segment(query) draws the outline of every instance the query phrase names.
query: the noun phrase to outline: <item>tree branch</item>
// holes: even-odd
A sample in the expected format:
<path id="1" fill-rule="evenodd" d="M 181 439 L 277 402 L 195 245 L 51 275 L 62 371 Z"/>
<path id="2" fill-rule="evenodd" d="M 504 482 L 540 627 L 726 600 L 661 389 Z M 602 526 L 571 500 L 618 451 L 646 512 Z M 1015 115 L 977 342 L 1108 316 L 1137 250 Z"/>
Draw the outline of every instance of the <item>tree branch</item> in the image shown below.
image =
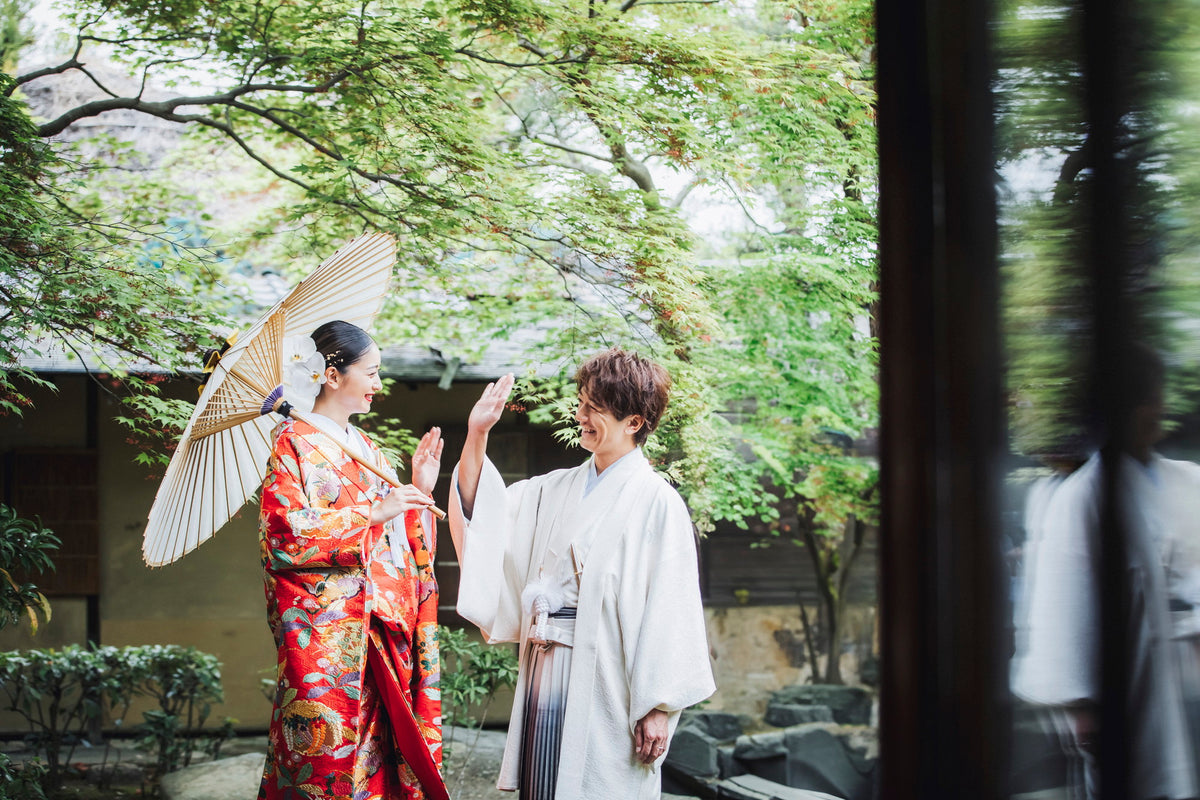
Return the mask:
<path id="1" fill-rule="evenodd" d="M 482 62 L 495 65 L 504 66 L 516 69 L 551 66 L 575 63 L 583 63 L 579 57 L 570 57 L 552 58 L 538 50 L 530 50 L 540 56 L 541 60 L 522 62 L 514 62 L 485 55 L 464 47 L 456 50 L 456 52 Z"/>
<path id="2" fill-rule="evenodd" d="M 218 131 L 225 135 L 232 141 L 248 156 L 278 178 L 294 185 L 313 195 L 319 194 L 315 188 L 298 178 L 295 174 L 282 171 L 253 149 L 233 128 L 231 124 L 206 117 L 197 116 L 187 121 L 194 121 Z M 326 201 L 344 208 L 367 223 L 371 222 L 368 218 L 363 208 L 356 204 L 341 200 L 325 197 Z"/>
<path id="3" fill-rule="evenodd" d="M 636 6 L 661 5 L 711 5 L 721 2 L 721 0 L 626 0 L 619 9 L 619 13 L 625 13 Z"/>
<path id="4" fill-rule="evenodd" d="M 676 195 L 669 204 L 671 208 L 678 209 L 694 189 L 705 180 L 704 176 L 698 175 L 691 179 Z"/>
<path id="5" fill-rule="evenodd" d="M 559 143 L 546 140 L 536 135 L 530 135 L 530 139 L 540 144 L 566 152 L 611 164 L 617 163 L 614 159 L 595 154 L 584 150 L 575 148 Z"/>
<path id="6" fill-rule="evenodd" d="M 773 236 L 771 230 L 758 222 L 744 203 L 741 196 L 734 187 L 730 185 L 727 179 L 722 179 L 722 183 L 729 189 L 731 195 L 738 204 L 747 220 L 767 236 Z"/>
<path id="7" fill-rule="evenodd" d="M 560 161 L 552 161 L 548 160 L 540 163 L 531 163 L 527 165 L 528 168 L 549 167 L 555 167 L 582 173 L 591 177 L 602 177 L 606 174 L 600 170 L 578 162 Z"/>
<path id="8" fill-rule="evenodd" d="M 529 39 L 522 35 L 518 35 L 517 42 L 520 47 L 538 56 L 543 59 L 549 59 L 549 53 L 538 47 Z"/>
<path id="9" fill-rule="evenodd" d="M 182 115 L 175 113 L 180 107 L 234 105 L 253 112 L 253 107 L 236 104 L 237 99 L 244 95 L 260 91 L 289 92 L 312 94 L 327 92 L 351 74 L 348 70 L 342 70 L 320 85 L 286 84 L 247 84 L 233 88 L 221 94 L 178 97 L 162 101 L 146 101 L 138 97 L 113 97 L 103 100 L 90 101 L 66 112 L 56 119 L 39 126 L 38 133 L 43 138 L 54 136 L 80 120 L 114 110 L 133 110 L 170 121 L 183 122 L 199 121 L 200 117 L 193 115 Z M 94 77 L 98 87 L 104 88 Z"/>
<path id="10" fill-rule="evenodd" d="M 630 155 L 623 140 L 617 140 L 611 146 L 615 163 L 622 174 L 634 181 L 638 188 L 648 195 L 657 196 L 657 189 L 648 168 L 644 162 L 636 159 Z"/>
<path id="11" fill-rule="evenodd" d="M 46 76 L 64 73 L 72 69 L 79 69 L 84 65 L 77 60 L 78 50 L 75 55 L 60 65 L 41 69 L 16 77 L 4 94 L 10 96 L 20 86 Z"/>
<path id="12" fill-rule="evenodd" d="M 658 206 L 659 202 L 656 188 L 649 170 L 644 162 L 634 158 L 629 152 L 622 135 L 610 125 L 604 121 L 594 105 L 578 87 L 586 81 L 581 74 L 568 74 L 564 76 L 568 85 L 574 90 L 576 99 L 588 118 L 608 143 L 612 156 L 612 162 L 621 174 L 631 179 L 644 195 L 644 202 L 649 206 Z"/>

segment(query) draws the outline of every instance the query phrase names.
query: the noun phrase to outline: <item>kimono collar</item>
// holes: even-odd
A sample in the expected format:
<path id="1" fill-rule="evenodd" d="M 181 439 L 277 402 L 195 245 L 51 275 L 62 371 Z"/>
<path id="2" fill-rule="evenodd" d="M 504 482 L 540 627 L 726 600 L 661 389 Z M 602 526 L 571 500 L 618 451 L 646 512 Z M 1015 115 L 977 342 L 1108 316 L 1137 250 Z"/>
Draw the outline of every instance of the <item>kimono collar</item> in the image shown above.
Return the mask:
<path id="1" fill-rule="evenodd" d="M 1123 453 L 1120 458 L 1121 481 L 1126 490 L 1139 491 L 1156 491 L 1162 487 L 1162 463 L 1164 459 L 1155 451 L 1151 451 L 1149 459 L 1145 462 L 1127 453 Z M 1101 455 L 1098 451 L 1092 458 L 1097 464 L 1097 469 L 1102 464 Z"/>
<path id="2" fill-rule="evenodd" d="M 377 482 L 374 476 L 356 462 L 335 443 L 339 441 L 346 441 L 348 436 L 351 442 L 349 446 L 365 457 L 370 458 L 369 448 L 356 430 L 343 431 L 331 420 L 321 415 L 306 414 L 299 420 L 318 434 L 334 441 L 323 446 L 316 441 L 309 440 L 324 456 L 329 462 L 330 466 L 346 479 L 364 491 L 369 491 Z"/>
<path id="3" fill-rule="evenodd" d="M 361 435 L 352 425 L 341 429 L 334 420 L 324 415 L 310 411 L 304 419 L 322 433 L 350 447 L 359 456 L 365 459 L 371 458 L 366 449 Z"/>
<path id="4" fill-rule="evenodd" d="M 597 473 L 594 456 L 588 459 L 587 475 L 583 493 L 584 498 L 598 486 L 600 482 L 614 472 L 620 471 L 624 467 L 628 467 L 638 463 L 644 463 L 646 460 L 640 446 L 635 448 L 608 466 L 603 472 Z"/>

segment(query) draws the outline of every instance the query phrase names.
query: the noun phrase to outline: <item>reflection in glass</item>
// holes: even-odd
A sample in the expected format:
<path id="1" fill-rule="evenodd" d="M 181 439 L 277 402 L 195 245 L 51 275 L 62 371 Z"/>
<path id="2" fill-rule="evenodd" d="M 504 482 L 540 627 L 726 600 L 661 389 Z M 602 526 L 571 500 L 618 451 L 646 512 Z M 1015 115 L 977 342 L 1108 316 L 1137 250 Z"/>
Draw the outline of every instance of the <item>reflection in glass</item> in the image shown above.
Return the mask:
<path id="1" fill-rule="evenodd" d="M 1014 706 L 1011 794 L 1018 798 L 1198 797 L 1200 734 L 1200 458 L 1200 154 L 1196 117 L 1200 109 L 1200 7 L 1178 3 L 1138 4 L 1113 26 L 1116 79 L 1097 69 L 1095 9 L 1092 5 L 1016 0 L 999 5 L 996 21 L 997 63 L 995 79 L 1001 254 L 1011 453 L 1006 540 L 1012 575 L 1011 684 Z M 1104 212 L 1110 212 L 1118 230 L 1103 229 Z M 1102 110 L 1114 110 L 1106 129 Z"/>

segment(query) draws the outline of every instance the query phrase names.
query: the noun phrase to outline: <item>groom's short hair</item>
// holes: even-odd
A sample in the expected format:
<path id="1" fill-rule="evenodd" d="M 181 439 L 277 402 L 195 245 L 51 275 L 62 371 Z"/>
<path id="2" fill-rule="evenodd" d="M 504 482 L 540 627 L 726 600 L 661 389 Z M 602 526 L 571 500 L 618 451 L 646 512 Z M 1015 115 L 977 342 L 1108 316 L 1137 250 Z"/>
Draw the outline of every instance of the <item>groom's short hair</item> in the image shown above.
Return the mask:
<path id="1" fill-rule="evenodd" d="M 671 378 L 663 367 L 632 352 L 615 347 L 588 358 L 579 367 L 574 378 L 579 390 L 586 393 L 595 405 L 609 412 L 619 420 L 632 415 L 639 415 L 646 421 L 635 434 L 635 441 L 640 445 L 658 425 L 667 407 Z"/>

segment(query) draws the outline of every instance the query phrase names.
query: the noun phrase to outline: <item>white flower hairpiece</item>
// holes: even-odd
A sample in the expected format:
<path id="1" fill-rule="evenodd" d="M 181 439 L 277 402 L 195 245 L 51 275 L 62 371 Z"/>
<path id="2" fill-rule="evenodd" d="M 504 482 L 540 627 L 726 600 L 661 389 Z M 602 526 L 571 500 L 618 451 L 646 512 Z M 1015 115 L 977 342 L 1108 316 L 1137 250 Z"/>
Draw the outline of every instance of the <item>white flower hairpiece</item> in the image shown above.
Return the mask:
<path id="1" fill-rule="evenodd" d="M 285 338 L 282 343 L 283 359 L 283 379 L 284 397 L 293 407 L 302 412 L 310 412 L 322 384 L 326 383 L 325 370 L 325 358 L 317 349 L 312 337 L 304 334 Z"/>

